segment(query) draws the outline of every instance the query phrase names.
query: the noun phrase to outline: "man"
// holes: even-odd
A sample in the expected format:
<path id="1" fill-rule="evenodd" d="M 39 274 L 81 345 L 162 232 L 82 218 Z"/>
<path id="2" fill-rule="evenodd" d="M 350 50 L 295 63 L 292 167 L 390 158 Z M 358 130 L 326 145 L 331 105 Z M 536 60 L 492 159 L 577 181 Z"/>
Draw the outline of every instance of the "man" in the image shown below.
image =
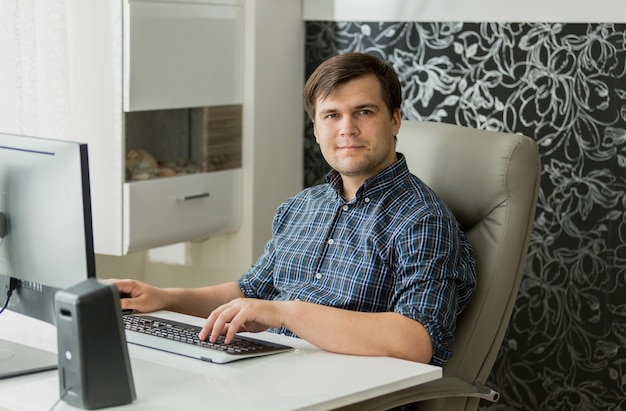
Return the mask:
<path id="1" fill-rule="evenodd" d="M 200 335 L 201 339 L 215 340 L 219 334 L 225 334 L 227 342 L 240 330 L 256 332 L 269 329 L 301 337 L 324 350 L 358 355 L 389 356 L 420 362 L 443 365 L 451 354 L 450 349 L 457 316 L 472 296 L 475 286 L 475 264 L 471 248 L 453 215 L 428 187 L 408 171 L 404 157 L 395 151 L 396 137 L 401 125 L 400 107 L 402 96 L 400 82 L 390 65 L 366 54 L 349 53 L 334 57 L 321 64 L 305 84 L 305 108 L 313 123 L 315 137 L 325 159 L 333 170 L 327 175 L 327 183 L 306 189 L 280 206 L 274 218 L 272 237 L 258 261 L 235 282 L 195 289 L 158 288 L 133 280 L 116 280 L 119 290 L 132 298 L 122 299 L 122 308 L 143 312 L 165 309 L 208 318 Z"/>

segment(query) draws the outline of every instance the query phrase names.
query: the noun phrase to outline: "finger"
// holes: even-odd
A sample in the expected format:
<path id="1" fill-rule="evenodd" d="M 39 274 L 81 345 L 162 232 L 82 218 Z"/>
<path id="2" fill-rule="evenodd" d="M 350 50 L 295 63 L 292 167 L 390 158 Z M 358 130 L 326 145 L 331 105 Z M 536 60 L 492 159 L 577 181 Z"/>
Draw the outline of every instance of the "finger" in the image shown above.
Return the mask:
<path id="1" fill-rule="evenodd" d="M 247 331 L 247 324 L 253 324 L 256 320 L 256 310 L 252 307 L 255 305 L 250 304 L 250 300 L 247 300 L 245 304 L 240 301 L 232 307 L 227 320 L 228 322 L 228 327 L 225 333 L 225 342 L 230 343 L 237 333 L 243 331 Z"/>
<path id="2" fill-rule="evenodd" d="M 226 330 L 225 335 L 225 343 L 228 344 L 232 341 L 236 334 L 245 328 L 245 323 L 240 320 L 243 317 L 239 311 L 231 320 Z"/>
<path id="3" fill-rule="evenodd" d="M 142 308 L 142 303 L 141 298 L 134 298 L 130 297 L 124 297 L 120 298 L 120 306 L 124 313 L 127 314 L 131 312 L 145 312 Z"/>
<path id="4" fill-rule="evenodd" d="M 238 317 L 240 317 L 240 309 L 234 304 L 226 304 L 216 318 L 211 332 L 210 341 L 214 342 L 220 334 L 225 336 L 225 343 L 229 344 L 238 330 L 240 324 L 238 321 Z"/>
<path id="5" fill-rule="evenodd" d="M 211 313 L 207 318 L 201 330 L 197 336 L 202 340 L 208 340 L 212 336 L 215 323 L 223 307 L 219 307 L 214 310 Z M 215 338 L 211 341 L 215 343 Z"/>
<path id="6" fill-rule="evenodd" d="M 228 308 L 221 311 L 217 316 L 215 320 L 211 331 L 210 340 L 211 342 L 215 342 L 219 336 L 223 334 L 226 335 L 225 343 L 229 343 L 232 338 L 230 340 L 227 334 L 230 328 L 230 323 L 232 316 L 233 311 L 232 308 Z"/>

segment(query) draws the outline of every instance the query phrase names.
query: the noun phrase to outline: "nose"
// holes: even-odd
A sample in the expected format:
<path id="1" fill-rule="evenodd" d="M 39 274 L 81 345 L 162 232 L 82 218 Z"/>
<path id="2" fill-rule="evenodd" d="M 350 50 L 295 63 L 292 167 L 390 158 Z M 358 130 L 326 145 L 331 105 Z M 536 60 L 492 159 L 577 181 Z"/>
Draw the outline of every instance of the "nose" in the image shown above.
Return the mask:
<path id="1" fill-rule="evenodd" d="M 342 122 L 340 132 L 342 136 L 351 136 L 357 134 L 358 128 L 355 119 L 350 116 L 345 116 L 342 118 Z"/>

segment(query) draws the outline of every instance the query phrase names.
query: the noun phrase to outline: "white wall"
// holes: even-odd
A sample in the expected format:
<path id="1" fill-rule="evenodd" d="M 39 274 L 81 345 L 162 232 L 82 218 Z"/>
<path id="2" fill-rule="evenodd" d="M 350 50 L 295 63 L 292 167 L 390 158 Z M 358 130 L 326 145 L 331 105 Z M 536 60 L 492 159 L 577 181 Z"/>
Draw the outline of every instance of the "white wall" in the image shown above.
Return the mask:
<path id="1" fill-rule="evenodd" d="M 520 1 L 490 0 L 321 0 L 303 0 L 303 15 L 305 20 L 368 21 L 456 21 L 474 22 L 493 21 L 524 22 L 602 22 L 617 23 L 626 22 L 626 2 L 622 0 L 530 0 Z"/>

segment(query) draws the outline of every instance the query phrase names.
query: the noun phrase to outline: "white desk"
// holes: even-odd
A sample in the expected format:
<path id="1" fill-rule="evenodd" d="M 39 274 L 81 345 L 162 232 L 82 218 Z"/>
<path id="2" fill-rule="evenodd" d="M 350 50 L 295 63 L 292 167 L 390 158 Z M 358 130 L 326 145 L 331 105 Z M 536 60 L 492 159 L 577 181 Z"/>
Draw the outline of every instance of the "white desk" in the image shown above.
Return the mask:
<path id="1" fill-rule="evenodd" d="M 114 408 L 122 410 L 172 410 L 193 408 L 227 410 L 328 410 L 385 395 L 441 377 L 441 368 L 407 361 L 381 357 L 366 357 L 335 354 L 323 351 L 302 340 L 268 333 L 261 333 L 254 336 L 294 346 L 296 351 L 221 365 L 208 363 L 129 344 L 129 349 L 137 399 L 132 404 Z M 58 371 L 50 371 L 0 381 L 0 410 L 51 410 L 59 396 Z M 56 352 L 56 329 L 52 326 L 5 310 L 0 317 L 0 338 L 18 342 Z M 165 313 L 175 318 L 202 324 L 202 319 Z M 77 409 L 61 401 L 52 410 L 73 410 Z"/>

